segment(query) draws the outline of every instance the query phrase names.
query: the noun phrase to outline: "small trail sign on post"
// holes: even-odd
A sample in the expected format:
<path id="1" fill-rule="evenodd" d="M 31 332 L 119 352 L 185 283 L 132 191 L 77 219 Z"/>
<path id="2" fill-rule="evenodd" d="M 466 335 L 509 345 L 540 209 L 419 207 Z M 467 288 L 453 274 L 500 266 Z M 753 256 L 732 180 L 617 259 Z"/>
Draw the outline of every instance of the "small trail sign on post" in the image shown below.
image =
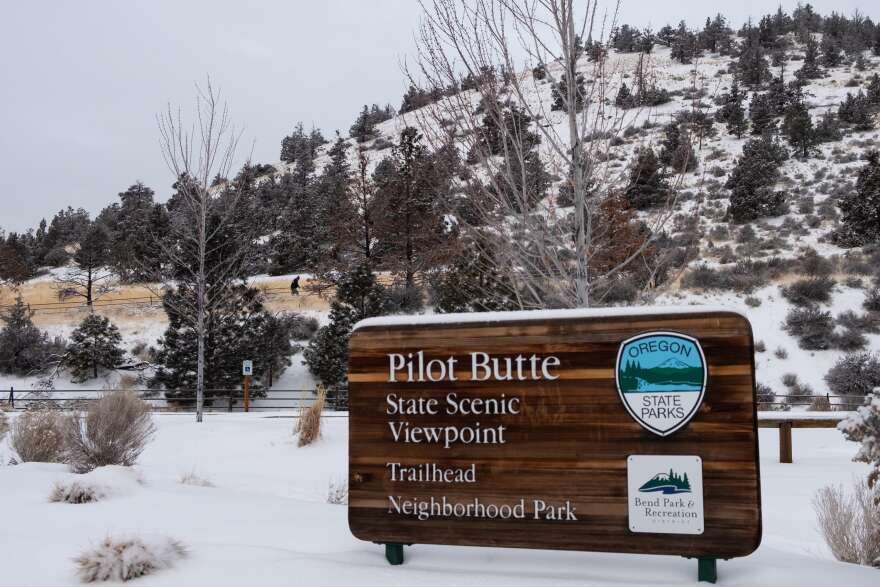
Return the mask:
<path id="1" fill-rule="evenodd" d="M 616 308 L 612 309 L 492 313 L 367 319 L 355 326 L 349 346 L 349 526 L 356 538 L 386 544 L 386 556 L 391 564 L 403 563 L 403 545 L 422 543 L 679 555 L 698 559 L 698 579 L 715 582 L 716 560 L 749 555 L 758 547 L 762 536 L 753 337 L 748 319 L 735 312 L 702 308 Z"/>
<path id="2" fill-rule="evenodd" d="M 242 373 L 244 377 L 243 388 L 243 408 L 244 412 L 249 412 L 249 392 L 251 379 L 253 372 L 253 360 L 244 360 L 242 364 Z"/>

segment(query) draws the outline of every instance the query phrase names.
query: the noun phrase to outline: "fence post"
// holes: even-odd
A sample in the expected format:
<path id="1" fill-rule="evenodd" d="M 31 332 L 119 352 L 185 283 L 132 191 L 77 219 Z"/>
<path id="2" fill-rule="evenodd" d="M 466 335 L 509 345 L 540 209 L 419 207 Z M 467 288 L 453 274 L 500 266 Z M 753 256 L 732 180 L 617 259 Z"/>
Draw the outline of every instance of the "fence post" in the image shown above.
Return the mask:
<path id="1" fill-rule="evenodd" d="M 793 463 L 792 446 L 792 426 L 791 422 L 781 422 L 779 429 L 780 442 L 779 449 L 779 457 L 780 463 Z"/>
<path id="2" fill-rule="evenodd" d="M 8 398 L 8 402 L 12 410 L 13 409 L 15 408 L 14 399 L 14 387 L 10 386 L 9 396 Z"/>

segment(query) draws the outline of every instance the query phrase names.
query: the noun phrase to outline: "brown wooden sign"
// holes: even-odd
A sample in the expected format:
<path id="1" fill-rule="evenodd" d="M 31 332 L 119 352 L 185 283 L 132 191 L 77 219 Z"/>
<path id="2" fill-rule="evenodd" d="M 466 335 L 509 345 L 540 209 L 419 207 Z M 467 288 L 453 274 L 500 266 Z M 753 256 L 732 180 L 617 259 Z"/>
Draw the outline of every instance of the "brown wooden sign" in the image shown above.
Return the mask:
<path id="1" fill-rule="evenodd" d="M 370 319 L 359 324 L 351 337 L 349 355 L 349 423 L 350 527 L 356 538 L 381 543 L 423 543 L 666 554 L 724 558 L 748 555 L 762 540 L 752 329 L 745 317 L 729 311 L 657 308 L 648 310 L 583 310 L 437 316 L 417 319 Z"/>

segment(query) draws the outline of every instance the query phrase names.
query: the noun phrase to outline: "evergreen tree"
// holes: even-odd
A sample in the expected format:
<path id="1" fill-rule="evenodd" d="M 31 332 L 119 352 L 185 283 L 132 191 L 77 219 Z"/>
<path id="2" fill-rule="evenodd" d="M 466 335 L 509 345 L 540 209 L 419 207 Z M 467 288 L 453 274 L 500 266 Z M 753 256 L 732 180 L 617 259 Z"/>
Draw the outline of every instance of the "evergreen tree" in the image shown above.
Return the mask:
<path id="1" fill-rule="evenodd" d="M 351 137 L 355 139 L 358 143 L 362 143 L 375 137 L 377 133 L 375 129 L 375 123 L 374 123 L 367 105 L 364 105 L 362 110 L 356 120 L 350 128 L 349 132 Z"/>
<path id="2" fill-rule="evenodd" d="M 820 46 L 820 50 L 822 54 L 822 63 L 827 67 L 836 67 L 842 63 L 843 59 L 842 50 L 838 41 L 829 34 L 824 34 Z"/>
<path id="3" fill-rule="evenodd" d="M 735 222 L 747 222 L 763 216 L 772 216 L 780 213 L 784 204 L 784 195 L 778 192 L 774 192 L 772 188 L 778 177 L 780 166 L 788 156 L 787 151 L 769 136 L 765 135 L 759 139 L 754 139 L 747 142 L 743 149 L 743 154 L 739 159 L 727 182 L 725 187 L 731 191 L 729 213 Z"/>
<path id="4" fill-rule="evenodd" d="M 845 195 L 838 204 L 842 214 L 842 226 L 835 236 L 837 241 L 847 246 L 859 246 L 867 244 L 880 242 L 880 152 L 875 150 L 867 153 L 867 162 L 864 168 L 860 170 L 856 183 L 856 191 Z"/>
<path id="5" fill-rule="evenodd" d="M 784 119 L 782 129 L 783 134 L 788 138 L 789 142 L 792 146 L 803 158 L 807 158 L 817 142 L 816 135 L 811 116 L 804 102 L 800 100 L 793 103 L 787 108 Z"/>
<path id="6" fill-rule="evenodd" d="M 875 72 L 868 80 L 867 89 L 867 99 L 870 104 L 876 106 L 880 106 L 880 74 Z"/>
<path id="7" fill-rule="evenodd" d="M 615 104 L 618 108 L 625 109 L 629 109 L 638 106 L 638 103 L 625 82 L 621 84 L 615 99 Z"/>
<path id="8" fill-rule="evenodd" d="M 106 317 L 95 314 L 89 314 L 72 333 L 65 360 L 66 365 L 70 368 L 74 382 L 79 383 L 98 377 L 100 368 L 113 370 L 120 365 L 124 356 L 124 352 L 120 346 L 121 338 L 118 328 L 109 321 Z"/>
<path id="9" fill-rule="evenodd" d="M 53 349 L 46 334 L 38 329 L 34 324 L 32 320 L 34 313 L 24 302 L 23 298 L 19 294 L 14 305 L 0 311 L 0 318 L 5 323 L 3 328 L 0 332 L 0 373 L 24 376 L 40 371 L 45 368 L 50 358 Z"/>
<path id="10" fill-rule="evenodd" d="M 329 324 L 319 329 L 315 336 L 302 354 L 311 373 L 330 389 L 336 389 L 346 381 L 347 368 L 348 341 L 355 323 L 366 318 L 383 314 L 387 310 L 388 298 L 384 287 L 376 281 L 375 276 L 368 265 L 362 264 L 351 273 L 343 275 L 337 284 L 336 295 L 330 306 Z"/>
<path id="11" fill-rule="evenodd" d="M 207 308 L 205 348 L 205 398 L 207 403 L 217 396 L 226 396 L 241 385 L 241 364 L 244 359 L 254 359 L 258 364 L 261 358 L 252 356 L 264 333 L 262 327 L 266 316 L 259 290 L 240 285 L 228 285 L 229 294 L 210 300 Z M 196 383 L 197 333 L 185 310 L 195 305 L 196 295 L 192 283 L 182 282 L 164 295 L 163 304 L 169 323 L 164 335 L 160 338 L 156 362 L 160 366 L 151 384 L 165 386 L 168 399 L 188 399 L 193 397 Z M 259 394 L 263 381 L 255 376 L 254 393 Z"/>
<path id="12" fill-rule="evenodd" d="M 679 24 L 671 44 L 671 58 L 683 64 L 691 64 L 699 52 L 699 43 L 697 35 L 688 29 L 685 23 L 682 20 Z"/>
<path id="13" fill-rule="evenodd" d="M 155 279 L 160 270 L 161 252 L 155 244 L 167 238 L 170 220 L 164 207 L 154 201 L 154 192 L 142 183 L 138 182 L 119 194 L 120 204 L 113 207 L 113 220 L 104 220 L 103 224 L 109 228 L 110 241 L 108 261 L 122 280 L 133 282 Z"/>
<path id="14" fill-rule="evenodd" d="M 443 223 L 443 216 L 450 186 L 450 171 L 438 158 L 431 155 L 422 143 L 422 137 L 415 128 L 407 127 L 401 133 L 398 144 L 394 146 L 391 157 L 378 167 L 374 176 L 376 181 L 378 206 L 383 212 L 378 215 L 377 234 L 381 240 L 379 245 L 383 252 L 383 257 L 390 269 L 402 275 L 407 290 L 414 291 L 416 274 L 429 269 L 444 252 L 445 229 Z"/>
<path id="15" fill-rule="evenodd" d="M 113 273 L 108 267 L 110 259 L 110 241 L 105 228 L 96 222 L 87 232 L 73 258 L 75 267 L 55 278 L 55 283 L 59 299 L 81 298 L 89 308 L 96 299 L 112 290 L 112 283 Z"/>
<path id="16" fill-rule="evenodd" d="M 832 142 L 841 140 L 842 136 L 836 115 L 830 110 L 826 110 L 816 127 L 814 136 L 817 143 Z"/>
<path id="17" fill-rule="evenodd" d="M 745 96 L 740 90 L 738 80 L 734 78 L 730 91 L 722 96 L 722 104 L 716 113 L 717 120 L 726 124 L 729 134 L 735 135 L 739 139 L 747 131 L 748 125 L 745 115 L 745 110 L 743 107 L 743 103 Z"/>
<path id="18" fill-rule="evenodd" d="M 819 44 L 811 34 L 807 39 L 805 45 L 805 53 L 803 63 L 801 67 L 796 73 L 797 80 L 805 80 L 822 78 L 824 74 L 819 65 Z"/>
<path id="19" fill-rule="evenodd" d="M 847 123 L 853 125 L 856 130 L 863 131 L 874 129 L 874 123 L 869 104 L 868 98 L 861 90 L 854 96 L 848 92 L 844 102 L 840 104 L 838 111 L 838 118 L 842 121 Z"/>
<path id="20" fill-rule="evenodd" d="M 752 135 L 762 135 L 773 132 L 776 129 L 775 110 L 770 101 L 768 94 L 762 94 L 755 92 L 752 96 L 749 107 L 749 116 L 752 123 Z"/>
<path id="21" fill-rule="evenodd" d="M 765 56 L 765 50 L 758 41 L 756 35 L 751 35 L 745 42 L 740 53 L 739 59 L 736 65 L 736 70 L 738 78 L 743 84 L 753 87 L 759 87 L 770 80 L 771 76 L 768 63 Z"/>
<path id="22" fill-rule="evenodd" d="M 649 146 L 638 149 L 630 170 L 628 186 L 625 191 L 626 199 L 632 207 L 639 210 L 649 208 L 664 202 L 668 198 L 670 188 L 662 171 L 660 163 L 654 151 Z"/>
<path id="23" fill-rule="evenodd" d="M 661 143 L 661 149 L 658 160 L 664 165 L 671 168 L 675 174 L 693 171 L 697 166 L 697 158 L 692 146 L 690 134 L 678 122 L 674 121 L 664 128 L 664 137 Z"/>
<path id="24" fill-rule="evenodd" d="M 568 82 L 566 74 L 564 72 L 557 83 L 553 85 L 551 110 L 558 111 L 568 112 Z M 575 77 L 575 111 L 579 112 L 583 109 L 585 101 L 584 75 L 578 73 Z"/>

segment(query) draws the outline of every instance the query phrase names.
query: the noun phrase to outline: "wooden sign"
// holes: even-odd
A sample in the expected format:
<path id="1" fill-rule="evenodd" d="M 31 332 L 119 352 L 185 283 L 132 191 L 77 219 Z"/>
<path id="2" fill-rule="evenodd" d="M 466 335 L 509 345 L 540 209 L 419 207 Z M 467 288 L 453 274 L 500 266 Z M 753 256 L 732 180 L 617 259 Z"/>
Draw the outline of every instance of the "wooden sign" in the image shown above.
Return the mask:
<path id="1" fill-rule="evenodd" d="M 369 319 L 356 325 L 349 352 L 349 525 L 359 539 L 388 544 L 422 543 L 666 554 L 711 558 L 744 556 L 754 551 L 761 541 L 761 509 L 752 331 L 745 316 L 724 310 L 657 308 L 522 312 Z"/>

